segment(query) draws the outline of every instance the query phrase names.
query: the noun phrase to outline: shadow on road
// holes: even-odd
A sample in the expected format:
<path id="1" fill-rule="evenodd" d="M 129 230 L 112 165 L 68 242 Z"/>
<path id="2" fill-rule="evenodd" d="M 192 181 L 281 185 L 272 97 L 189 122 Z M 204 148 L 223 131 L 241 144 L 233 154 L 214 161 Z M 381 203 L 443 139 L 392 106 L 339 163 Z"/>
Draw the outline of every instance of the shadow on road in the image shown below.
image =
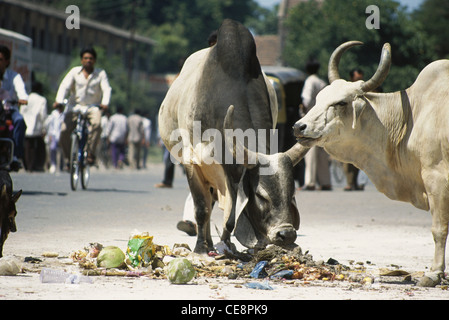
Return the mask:
<path id="1" fill-rule="evenodd" d="M 138 193 L 145 194 L 149 193 L 149 191 L 135 190 L 128 190 L 112 188 L 89 188 L 85 190 L 82 190 L 82 192 L 105 192 L 124 193 L 131 193 L 136 194 Z"/>
<path id="2" fill-rule="evenodd" d="M 25 191 L 25 189 L 22 193 L 22 195 L 39 196 L 43 195 L 56 196 L 67 196 L 68 193 L 64 192 L 58 192 L 40 191 L 29 191 L 31 190 Z"/>

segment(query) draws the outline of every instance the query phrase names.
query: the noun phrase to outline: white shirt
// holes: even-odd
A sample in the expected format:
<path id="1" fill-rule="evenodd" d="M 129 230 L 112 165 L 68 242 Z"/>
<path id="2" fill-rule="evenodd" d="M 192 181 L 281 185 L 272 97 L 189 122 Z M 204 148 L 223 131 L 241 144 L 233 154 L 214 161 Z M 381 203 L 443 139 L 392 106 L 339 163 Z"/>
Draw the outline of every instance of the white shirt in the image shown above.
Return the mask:
<path id="1" fill-rule="evenodd" d="M 25 88 L 25 84 L 20 74 L 8 68 L 7 68 L 3 75 L 3 79 L 1 82 L 2 100 L 12 101 L 23 100 L 28 100 L 28 95 Z"/>
<path id="2" fill-rule="evenodd" d="M 28 98 L 28 105 L 20 105 L 20 111 L 25 121 L 27 127 L 25 134 L 26 137 L 35 137 L 42 136 L 45 132 L 45 123 L 47 116 L 47 102 L 46 98 L 36 93 L 31 93 Z"/>
<path id="3" fill-rule="evenodd" d="M 48 117 L 46 121 L 47 135 L 52 138 L 56 139 L 58 142 L 59 140 L 61 125 L 63 122 L 64 116 L 64 112 L 58 112 L 60 111 L 55 109 L 52 112 Z"/>
<path id="4" fill-rule="evenodd" d="M 108 124 L 107 133 L 110 142 L 113 143 L 125 143 L 126 139 L 126 135 L 128 131 L 127 118 L 124 114 L 116 113 L 110 117 Z"/>
<path id="5" fill-rule="evenodd" d="M 311 74 L 306 80 L 302 91 L 302 102 L 305 107 L 309 110 L 315 105 L 316 101 L 316 97 L 319 92 L 326 86 L 326 83 L 315 74 Z"/>
<path id="6" fill-rule="evenodd" d="M 145 117 L 143 119 L 144 134 L 146 142 L 150 142 L 151 137 L 151 133 L 152 125 L 151 120 Z"/>
<path id="7" fill-rule="evenodd" d="M 86 78 L 81 70 L 83 70 L 82 65 L 71 69 L 61 82 L 56 97 L 56 103 L 63 103 L 65 97 L 71 92 L 71 95 L 67 107 L 68 112 L 76 105 L 86 106 L 93 105 L 109 105 L 111 94 L 111 88 L 109 84 L 107 75 L 105 71 L 101 69 L 95 68 L 93 72 Z"/>
<path id="8" fill-rule="evenodd" d="M 101 118 L 101 127 L 102 129 L 100 137 L 103 138 L 107 138 L 107 130 L 109 119 L 107 115 L 103 115 Z"/>

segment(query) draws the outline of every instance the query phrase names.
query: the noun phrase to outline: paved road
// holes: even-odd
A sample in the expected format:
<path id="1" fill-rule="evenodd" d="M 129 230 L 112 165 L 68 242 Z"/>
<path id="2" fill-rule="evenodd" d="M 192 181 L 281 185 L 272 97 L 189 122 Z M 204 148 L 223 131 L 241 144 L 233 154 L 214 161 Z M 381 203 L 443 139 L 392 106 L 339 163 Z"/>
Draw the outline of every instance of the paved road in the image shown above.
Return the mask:
<path id="1" fill-rule="evenodd" d="M 107 245 L 125 246 L 130 233 L 135 229 L 153 234 L 155 242 L 191 240 L 176 230 L 176 223 L 182 216 L 183 200 L 188 195 L 187 182 L 177 167 L 175 187 L 171 189 L 157 189 L 153 187 L 155 183 L 160 182 L 163 171 L 163 165 L 153 165 L 148 169 L 139 171 L 91 170 L 91 179 L 87 191 L 80 188 L 75 192 L 70 189 L 68 174 L 30 173 L 21 172 L 12 175 L 15 190 L 23 189 L 23 194 L 17 204 L 18 212 L 17 218 L 18 232 L 10 236 L 4 252 L 14 248 L 11 253 L 15 251 L 39 254 L 43 251 L 62 251 L 66 253 L 82 248 L 91 242 L 97 242 Z M 44 241 L 49 235 L 53 235 L 51 241 Z"/>
<path id="2" fill-rule="evenodd" d="M 19 212 L 17 218 L 18 232 L 9 236 L 4 249 L 4 254 L 38 255 L 45 251 L 56 251 L 66 255 L 93 242 L 98 242 L 104 245 L 116 245 L 125 249 L 129 235 L 133 230 L 146 231 L 153 235 L 155 243 L 170 245 L 181 242 L 188 243 L 193 249 L 196 237 L 190 237 L 176 229 L 176 223 L 181 219 L 184 201 L 188 193 L 188 186 L 180 168 L 176 168 L 174 189 L 157 189 L 152 186 L 161 181 L 163 170 L 162 164 L 152 164 L 148 169 L 139 171 L 93 170 L 88 190 L 71 191 L 68 174 L 30 173 L 21 172 L 12 175 L 15 190 L 24 189 L 17 206 Z M 433 242 L 430 230 L 430 214 L 419 210 L 408 204 L 389 200 L 369 184 L 364 192 L 343 192 L 340 185 L 330 192 L 315 192 L 297 191 L 297 201 L 301 216 L 301 225 L 296 242 L 305 250 L 310 250 L 316 259 L 332 257 L 341 260 L 362 260 L 390 259 L 393 264 L 408 265 L 422 269 L 429 265 L 433 252 Z M 214 208 L 212 223 L 221 228 L 223 212 Z M 214 241 L 220 241 L 213 227 L 212 232 L 215 236 Z"/>
<path id="3" fill-rule="evenodd" d="M 16 190 L 23 189 L 23 194 L 18 203 L 17 233 L 11 234 L 5 245 L 4 253 L 7 257 L 13 255 L 23 258 L 29 256 L 40 257 L 44 251 L 57 252 L 61 258 L 93 242 L 118 246 L 125 251 L 130 233 L 134 230 L 146 231 L 153 235 L 155 244 L 171 246 L 175 243 L 186 243 L 194 249 L 196 237 L 190 237 L 176 229 L 176 224 L 181 218 L 185 199 L 188 193 L 187 182 L 177 167 L 174 189 L 157 189 L 152 186 L 162 179 L 163 164 L 153 164 L 148 169 L 140 171 L 93 171 L 89 190 L 70 191 L 68 174 L 30 173 L 20 172 L 12 175 Z M 296 243 L 313 255 L 315 261 L 333 258 L 344 264 L 349 264 L 350 260 L 365 262 L 369 260 L 374 268 L 389 267 L 393 264 L 411 272 L 426 271 L 430 265 L 433 253 L 433 242 L 430 230 L 430 214 L 416 209 L 409 204 L 392 201 L 376 191 L 371 184 L 362 192 L 344 192 L 340 185 L 330 192 L 312 191 L 297 191 L 296 195 L 301 217 L 301 225 Z M 431 290 L 423 289 L 418 290 L 399 285 L 393 289 L 353 289 L 351 282 L 299 286 L 278 284 L 274 293 L 262 290 L 240 289 L 226 279 L 215 279 L 219 289 L 212 288 L 207 280 L 199 280 L 192 286 L 174 286 L 165 281 L 157 281 L 141 278 L 101 277 L 92 285 L 77 287 L 62 285 L 48 286 L 41 284 L 37 274 L 28 273 L 17 277 L 1 277 L 0 298 L 9 299 L 201 299 L 280 299 L 286 301 L 294 299 L 449 299 L 449 291 L 435 288 Z M 221 226 L 222 214 L 219 209 L 215 209 L 212 219 L 212 225 Z M 218 242 L 218 237 L 213 227 L 213 241 Z"/>

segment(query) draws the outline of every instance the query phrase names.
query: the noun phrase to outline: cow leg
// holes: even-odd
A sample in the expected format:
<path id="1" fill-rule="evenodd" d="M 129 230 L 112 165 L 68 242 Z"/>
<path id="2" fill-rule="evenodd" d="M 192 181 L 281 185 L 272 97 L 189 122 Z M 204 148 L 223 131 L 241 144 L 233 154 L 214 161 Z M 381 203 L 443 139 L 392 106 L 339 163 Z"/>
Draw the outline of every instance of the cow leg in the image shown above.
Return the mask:
<path id="1" fill-rule="evenodd" d="M 440 184 L 441 179 L 439 180 L 431 180 L 434 182 L 430 188 L 431 192 L 428 192 L 429 198 L 429 203 L 432 216 L 432 234 L 434 239 L 435 245 L 434 259 L 431 268 L 431 272 L 427 274 L 419 281 L 418 286 L 433 287 L 437 285 L 441 282 L 441 278 L 444 277 L 445 263 L 445 251 L 448 233 L 449 213 L 449 194 L 445 193 L 445 188 L 440 187 L 446 184 Z"/>
<path id="2" fill-rule="evenodd" d="M 445 264 L 445 250 L 448 232 L 448 219 L 442 219 L 440 212 L 435 212 L 435 209 L 432 213 L 432 233 L 434 240 L 435 244 L 435 248 L 434 257 L 430 273 L 426 273 L 426 274 L 418 283 L 419 286 L 428 287 L 433 287 L 437 285 L 441 282 L 441 278 L 444 276 Z"/>
<path id="3" fill-rule="evenodd" d="M 199 253 L 207 253 L 213 250 L 213 243 L 210 230 L 210 218 L 212 210 L 212 201 L 213 201 L 209 186 L 205 180 L 200 169 L 196 165 L 185 169 L 188 173 L 188 181 L 194 204 L 195 210 L 195 217 L 197 225 L 197 241 L 194 252 Z"/>
<path id="4" fill-rule="evenodd" d="M 0 258 L 4 257 L 3 256 L 3 254 L 2 254 L 4 242 L 6 241 L 7 233 L 5 231 L 7 230 L 3 230 L 2 231 L 3 227 L 0 227 Z M 5 235 L 6 233 L 6 237 Z"/>
<path id="5" fill-rule="evenodd" d="M 432 221 L 432 232 L 435 244 L 435 251 L 434 260 L 431 269 L 431 271 L 444 273 L 445 268 L 445 250 L 448 232 L 448 223 L 447 219 L 442 219 L 439 217 L 439 213 L 434 213 Z"/>
<path id="6" fill-rule="evenodd" d="M 225 243 L 226 244 L 228 248 L 232 248 L 231 240 L 230 238 L 235 226 L 235 200 L 233 196 L 232 197 L 233 192 L 231 192 L 231 193 L 227 195 L 226 200 L 224 207 L 223 233 L 222 233 L 221 237 L 221 241 Z"/>

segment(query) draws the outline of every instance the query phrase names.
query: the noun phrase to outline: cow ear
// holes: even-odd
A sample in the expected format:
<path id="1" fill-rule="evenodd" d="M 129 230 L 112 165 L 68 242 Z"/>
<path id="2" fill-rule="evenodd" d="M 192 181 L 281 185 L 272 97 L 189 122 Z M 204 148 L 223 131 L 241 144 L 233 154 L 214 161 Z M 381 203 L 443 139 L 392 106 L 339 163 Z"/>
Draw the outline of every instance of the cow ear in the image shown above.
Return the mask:
<path id="1" fill-rule="evenodd" d="M 295 197 L 293 195 L 292 200 L 290 206 L 290 213 L 292 217 L 292 219 L 293 225 L 296 230 L 298 230 L 300 225 L 300 217 Z"/>
<path id="2" fill-rule="evenodd" d="M 234 233 L 235 236 L 240 243 L 244 246 L 248 248 L 253 248 L 257 246 L 258 240 L 254 229 L 250 221 L 246 215 L 247 214 L 243 213 L 239 217 L 236 223 L 236 227 Z"/>
<path id="3" fill-rule="evenodd" d="M 14 194 L 13 193 L 12 199 L 14 203 L 16 203 L 21 195 L 22 194 L 22 190 L 19 190 L 19 191 Z"/>
<path id="4" fill-rule="evenodd" d="M 245 183 L 247 174 L 247 170 L 245 167 L 239 182 L 236 200 L 235 207 L 235 220 L 236 222 L 235 227 L 234 234 L 238 241 L 243 245 L 248 248 L 254 248 L 258 241 L 256 236 L 255 231 L 251 223 L 245 213 L 244 210 L 248 202 L 248 197 L 249 187 L 248 183 Z"/>
<path id="5" fill-rule="evenodd" d="M 356 127 L 357 122 L 366 106 L 366 101 L 361 97 L 356 97 L 354 101 L 352 102 L 353 112 L 353 118 L 352 129 L 355 129 Z"/>
<path id="6" fill-rule="evenodd" d="M 248 188 L 247 184 L 244 184 L 246 172 L 246 168 L 244 168 L 243 172 L 238 185 L 237 195 L 236 199 L 235 208 L 235 220 L 237 221 L 242 213 L 248 202 Z"/>

